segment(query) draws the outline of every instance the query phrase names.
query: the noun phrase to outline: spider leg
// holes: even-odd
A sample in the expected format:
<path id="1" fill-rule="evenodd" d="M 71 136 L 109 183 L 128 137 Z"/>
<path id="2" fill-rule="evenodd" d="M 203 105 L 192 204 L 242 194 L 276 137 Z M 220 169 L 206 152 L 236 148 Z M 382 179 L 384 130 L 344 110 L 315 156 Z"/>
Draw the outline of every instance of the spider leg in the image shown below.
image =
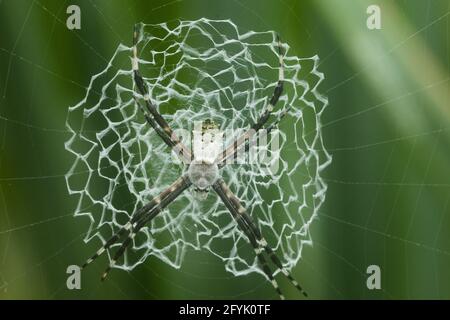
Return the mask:
<path id="1" fill-rule="evenodd" d="M 253 131 L 257 131 L 262 128 L 269 118 L 273 111 L 273 109 L 278 101 L 283 91 L 284 83 L 284 54 L 281 42 L 278 34 L 277 36 L 278 47 L 279 59 L 279 77 L 278 82 L 274 90 L 273 94 L 265 111 L 256 123 L 252 127 Z"/>
<path id="2" fill-rule="evenodd" d="M 180 177 L 170 186 L 166 189 L 144 206 L 135 212 L 131 218 L 129 222 L 128 222 L 110 238 L 106 242 L 100 249 L 81 266 L 81 270 L 85 268 L 100 256 L 114 244 L 127 232 L 129 233 L 135 224 L 138 223 L 142 216 L 147 212 L 151 211 L 154 207 L 158 205 L 158 201 L 165 198 L 183 183 L 185 177 Z"/>
<path id="3" fill-rule="evenodd" d="M 118 250 L 113 257 L 110 263 L 106 269 L 105 270 L 101 278 L 103 282 L 106 278 L 109 272 L 114 266 L 115 265 L 117 260 L 122 256 L 126 249 L 134 238 L 137 232 L 144 226 L 146 222 L 151 221 L 153 217 L 154 217 L 161 211 L 154 211 L 152 210 L 148 212 L 151 217 L 152 218 L 147 219 L 143 219 L 138 222 L 134 228 L 129 229 L 127 236 Z M 154 214 L 150 214 L 154 212 L 157 212 Z"/>
<path id="4" fill-rule="evenodd" d="M 228 187 L 223 181 L 219 181 L 214 188 L 225 203 L 224 197 L 229 199 L 226 201 L 229 201 L 235 209 L 235 213 L 243 220 L 257 241 L 258 249 L 261 250 L 263 249 L 268 255 L 272 261 L 282 273 L 292 284 L 300 292 L 305 296 L 307 296 L 307 294 L 286 268 L 282 264 L 280 260 L 275 253 L 270 247 L 251 217 L 248 214 L 245 208 L 241 205 L 240 201 L 231 191 Z"/>
<path id="5" fill-rule="evenodd" d="M 184 191 L 191 186 L 191 182 L 187 176 L 183 176 L 174 183 L 174 184 L 154 199 L 156 205 L 150 208 L 144 212 L 138 220 L 135 226 L 129 229 L 127 236 L 107 267 L 101 278 L 102 282 L 106 278 L 111 268 L 113 268 L 117 261 L 123 254 L 141 228 L 155 217 L 166 207 L 171 203 Z"/>
<path id="6" fill-rule="evenodd" d="M 165 132 L 160 128 L 152 117 L 147 113 L 146 112 L 144 108 L 135 96 L 134 98 L 136 103 L 139 107 L 143 114 L 147 122 L 155 131 L 162 140 L 168 145 L 170 149 L 175 149 L 178 155 L 180 150 L 177 151 L 177 146 L 173 140 L 168 136 L 166 132 Z"/>
<path id="7" fill-rule="evenodd" d="M 270 281 L 275 290 L 281 299 L 284 300 L 285 298 L 279 287 L 278 282 L 274 279 L 273 274 L 268 265 L 266 260 L 262 254 L 262 251 L 258 244 L 257 240 L 247 224 L 243 219 L 243 218 L 237 211 L 230 198 L 226 194 L 224 190 L 221 186 L 221 181 L 213 185 L 213 189 L 214 189 L 230 212 L 240 228 L 245 233 L 254 249 L 255 253 L 263 271 Z"/>
<path id="8" fill-rule="evenodd" d="M 139 62 L 137 46 L 140 31 L 139 28 L 139 24 L 134 25 L 133 42 L 133 55 L 132 59 L 133 77 L 136 86 L 139 92 L 142 96 L 144 100 L 147 112 L 145 112 L 144 108 L 141 108 L 149 118 L 151 117 L 154 121 L 166 135 L 163 139 L 166 143 L 167 138 L 171 140 L 170 146 L 176 150 L 183 159 L 185 163 L 190 163 L 192 156 L 190 151 L 175 134 L 169 125 L 158 111 L 156 107 L 151 100 L 146 83 L 139 70 Z M 161 137 L 160 133 L 157 134 Z"/>
<path id="9" fill-rule="evenodd" d="M 284 53 L 279 35 L 277 35 L 278 48 L 279 58 L 279 76 L 278 81 L 268 105 L 267 105 L 266 109 L 257 121 L 251 126 L 252 127 L 239 137 L 232 143 L 228 147 L 224 149 L 218 161 L 219 165 L 223 165 L 225 161 L 236 154 L 239 147 L 244 143 L 254 136 L 264 125 L 269 119 L 272 113 L 274 108 L 280 97 L 283 91 L 284 83 Z"/>
<path id="10" fill-rule="evenodd" d="M 259 135 L 264 133 L 267 137 L 269 135 L 271 131 L 277 127 L 279 123 L 287 113 L 291 110 L 292 106 L 289 106 L 281 112 L 278 118 L 267 127 L 265 128 L 265 132 L 259 131 Z M 248 152 L 250 148 L 250 140 L 246 140 L 244 146 L 242 146 L 238 147 L 236 144 L 232 155 L 227 158 L 233 157 L 237 154 L 241 147 L 245 147 L 245 152 Z M 218 167 L 221 168 L 227 163 L 224 161 L 221 163 L 219 163 Z"/>
<path id="11" fill-rule="evenodd" d="M 244 213 L 243 216 L 247 222 L 249 226 L 253 231 L 259 242 L 259 245 L 264 249 L 271 259 L 272 261 L 283 274 L 296 288 L 300 292 L 306 297 L 308 296 L 307 294 L 300 285 L 293 277 L 290 273 L 282 264 L 280 260 L 270 246 L 268 246 L 267 242 L 261 234 L 259 230 L 256 226 L 251 218 L 248 214 Z"/>
<path id="12" fill-rule="evenodd" d="M 229 196 L 231 200 L 238 210 L 242 215 L 243 219 L 245 220 L 257 239 L 260 246 L 264 249 L 271 259 L 272 261 L 288 280 L 305 296 L 307 296 L 307 294 L 299 284 L 292 276 L 286 268 L 282 264 L 280 260 L 271 247 L 270 247 L 251 217 L 248 214 L 245 209 L 240 203 L 239 199 L 232 193 L 225 184 L 224 189 L 229 192 Z"/>

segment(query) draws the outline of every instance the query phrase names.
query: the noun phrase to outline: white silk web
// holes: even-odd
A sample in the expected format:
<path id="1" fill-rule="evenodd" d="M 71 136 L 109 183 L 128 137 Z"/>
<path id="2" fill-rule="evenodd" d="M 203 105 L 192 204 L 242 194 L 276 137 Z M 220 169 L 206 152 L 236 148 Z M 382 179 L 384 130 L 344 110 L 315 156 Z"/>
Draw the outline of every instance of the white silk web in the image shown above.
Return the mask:
<path id="1" fill-rule="evenodd" d="M 228 20 L 220 21 L 201 19 L 194 21 L 180 21 L 151 25 L 141 25 L 138 46 L 140 71 L 147 83 L 152 100 L 174 130 L 192 130 L 196 121 L 212 119 L 224 130 L 234 130 L 234 135 L 225 135 L 225 146 L 243 129 L 248 128 L 258 119 L 268 102 L 278 81 L 279 63 L 276 36 L 274 32 L 240 32 L 235 24 Z M 66 176 L 68 192 L 79 200 L 74 215 L 90 218 L 90 227 L 85 238 L 86 242 L 98 237 L 103 243 L 128 221 L 131 215 L 163 190 L 186 170 L 185 166 L 176 160 L 154 130 L 148 126 L 133 98 L 137 91 L 133 82 L 131 57 L 133 48 L 120 44 L 105 70 L 92 77 L 84 99 L 69 109 L 66 125 L 72 134 L 64 146 L 74 156 L 74 161 Z M 303 245 L 312 243 L 309 227 L 324 201 L 327 187 L 320 174 L 332 160 L 324 146 L 321 134 L 321 117 L 328 100 L 318 92 L 318 86 L 325 77 L 317 69 L 319 57 L 301 58 L 291 55 L 287 44 L 283 44 L 284 51 L 285 81 L 284 90 L 276 106 L 273 119 L 277 119 L 281 112 L 289 107 L 289 111 L 279 124 L 279 148 L 258 146 L 257 150 L 265 152 L 272 168 L 279 167 L 268 174 L 267 165 L 257 162 L 226 165 L 222 170 L 222 176 L 256 221 L 268 242 L 274 249 L 288 270 L 295 266 L 301 257 Z M 208 250 L 223 261 L 227 270 L 237 276 L 255 272 L 262 274 L 248 240 L 238 228 L 216 194 L 211 191 L 206 200 L 199 200 L 191 190 L 187 190 L 174 202 L 138 233 L 122 261 L 117 262 L 116 267 L 128 270 L 145 261 L 148 256 L 155 256 L 177 269 L 181 266 L 188 249 Z M 190 139 L 182 134 L 183 142 L 190 147 Z M 114 252 L 120 244 L 116 244 L 109 251 Z"/>

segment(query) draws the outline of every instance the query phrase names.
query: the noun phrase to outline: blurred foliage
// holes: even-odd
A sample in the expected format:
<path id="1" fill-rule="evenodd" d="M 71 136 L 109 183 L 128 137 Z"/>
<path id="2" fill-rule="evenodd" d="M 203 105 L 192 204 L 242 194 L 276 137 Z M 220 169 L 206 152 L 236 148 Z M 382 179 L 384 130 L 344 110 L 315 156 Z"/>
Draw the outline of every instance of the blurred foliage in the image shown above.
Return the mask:
<path id="1" fill-rule="evenodd" d="M 305 249 L 304 256 L 294 273 L 313 298 L 401 298 L 450 298 L 450 169 L 449 45 L 449 2 L 445 0 L 412 1 L 290 0 L 263 1 L 253 0 L 211 1 L 204 0 L 146 1 L 90 1 L 4 0 L 0 2 L 0 297 L 9 299 L 102 298 L 126 299 L 201 298 L 276 298 L 271 286 L 258 275 L 236 278 L 225 272 L 221 262 L 202 251 L 189 254 L 181 270 L 175 270 L 152 258 L 131 272 L 114 271 L 106 284 L 98 279 L 106 263 L 105 257 L 83 273 L 82 290 L 68 291 L 65 284 L 67 265 L 79 263 L 95 250 L 98 243 L 83 244 L 82 237 L 89 223 L 72 217 L 75 199 L 68 197 L 64 177 L 72 159 L 63 147 L 67 136 L 64 125 L 68 107 L 81 99 L 92 75 L 103 69 L 119 43 L 131 44 L 134 22 L 159 23 L 177 18 L 190 19 L 205 17 L 213 19 L 231 19 L 244 30 L 277 30 L 298 56 L 320 55 L 320 69 L 327 77 L 320 90 L 328 96 L 330 103 L 323 125 L 324 140 L 333 155 L 333 162 L 325 174 L 329 187 L 325 206 L 312 227 L 313 246 Z M 82 11 L 82 30 L 72 32 L 65 27 L 66 9 L 69 4 L 78 4 Z M 382 291 L 369 291 L 366 286 L 366 267 L 372 264 L 380 265 L 382 272 Z M 382 30 L 368 30 L 366 8 L 371 4 L 379 4 L 382 15 Z M 283 280 L 289 298 L 299 298 L 298 294 Z"/>

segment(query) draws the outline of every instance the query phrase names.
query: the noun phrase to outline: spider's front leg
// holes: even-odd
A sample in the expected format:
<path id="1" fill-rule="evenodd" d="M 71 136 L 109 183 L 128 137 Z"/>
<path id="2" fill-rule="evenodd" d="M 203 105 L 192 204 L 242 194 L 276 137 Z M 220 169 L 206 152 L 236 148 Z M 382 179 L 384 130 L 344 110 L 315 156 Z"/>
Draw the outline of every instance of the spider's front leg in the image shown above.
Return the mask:
<path id="1" fill-rule="evenodd" d="M 305 297 L 307 294 L 289 272 L 282 264 L 280 260 L 275 253 L 270 247 L 251 217 L 247 213 L 246 209 L 241 205 L 240 201 L 232 192 L 223 180 L 218 180 L 213 186 L 213 188 L 222 200 L 243 232 L 245 233 L 253 247 L 256 255 L 264 272 L 279 295 L 281 299 L 285 299 L 279 287 L 278 282 L 274 279 L 273 275 L 261 251 L 265 251 L 277 268 Z"/>
<path id="2" fill-rule="evenodd" d="M 227 159 L 235 156 L 239 148 L 254 136 L 266 124 L 273 112 L 273 110 L 279 99 L 283 91 L 284 83 L 284 54 L 282 44 L 278 35 L 277 36 L 278 45 L 279 63 L 279 75 L 277 84 L 274 89 L 274 91 L 265 110 L 257 121 L 252 125 L 250 129 L 240 136 L 226 148 L 225 148 L 220 156 L 217 161 L 218 165 L 222 166 L 226 163 Z"/>
<path id="3" fill-rule="evenodd" d="M 124 252 L 141 228 L 155 217 L 166 207 L 172 202 L 185 190 L 192 184 L 187 175 L 184 175 L 178 179 L 170 186 L 153 199 L 146 205 L 140 209 L 135 213 L 127 224 L 126 224 L 109 239 L 97 252 L 82 265 L 82 269 L 94 261 L 114 244 L 118 242 L 122 236 L 126 233 L 126 238 L 114 256 L 105 272 L 102 276 L 102 280 L 104 280 L 110 270 L 115 264 L 118 259 L 122 256 Z"/>
<path id="4" fill-rule="evenodd" d="M 168 146 L 176 151 L 177 155 L 179 155 L 185 164 L 189 164 L 192 159 L 192 155 L 190 151 L 180 140 L 169 125 L 158 111 L 156 106 L 152 101 L 145 81 L 140 72 L 137 45 L 140 33 L 140 24 L 136 24 L 134 28 L 133 39 L 133 55 L 132 59 L 133 77 L 134 82 L 145 103 L 145 108 L 143 108 L 139 105 L 145 116 L 148 123 L 156 130 L 158 134 Z"/>

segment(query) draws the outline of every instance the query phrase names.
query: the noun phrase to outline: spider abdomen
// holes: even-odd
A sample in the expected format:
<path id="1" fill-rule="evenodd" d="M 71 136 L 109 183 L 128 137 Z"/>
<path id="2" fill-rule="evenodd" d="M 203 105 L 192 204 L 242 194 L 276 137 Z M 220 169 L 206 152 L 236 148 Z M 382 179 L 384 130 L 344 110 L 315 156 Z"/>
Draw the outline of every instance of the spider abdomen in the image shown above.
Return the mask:
<path id="1" fill-rule="evenodd" d="M 205 191 L 215 183 L 219 176 L 219 172 L 217 164 L 213 163 L 210 163 L 202 161 L 193 161 L 189 166 L 188 171 L 188 175 L 191 181 L 196 188 L 200 191 Z"/>

